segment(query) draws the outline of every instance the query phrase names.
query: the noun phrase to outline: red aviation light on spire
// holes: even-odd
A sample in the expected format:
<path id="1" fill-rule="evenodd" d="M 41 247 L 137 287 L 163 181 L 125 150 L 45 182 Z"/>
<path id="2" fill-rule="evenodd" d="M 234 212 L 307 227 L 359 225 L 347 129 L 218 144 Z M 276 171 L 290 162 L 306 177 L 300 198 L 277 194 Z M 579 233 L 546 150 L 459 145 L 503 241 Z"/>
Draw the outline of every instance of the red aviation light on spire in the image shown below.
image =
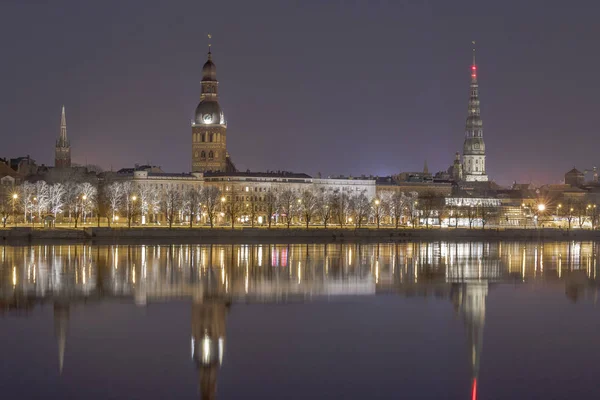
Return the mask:
<path id="1" fill-rule="evenodd" d="M 475 378 L 473 379 L 472 390 L 472 400 L 477 400 L 477 379 Z"/>
<path id="2" fill-rule="evenodd" d="M 477 75 L 477 68 L 475 64 L 474 63 L 471 67 L 471 71 L 472 71 L 471 77 L 474 79 L 476 79 Z"/>

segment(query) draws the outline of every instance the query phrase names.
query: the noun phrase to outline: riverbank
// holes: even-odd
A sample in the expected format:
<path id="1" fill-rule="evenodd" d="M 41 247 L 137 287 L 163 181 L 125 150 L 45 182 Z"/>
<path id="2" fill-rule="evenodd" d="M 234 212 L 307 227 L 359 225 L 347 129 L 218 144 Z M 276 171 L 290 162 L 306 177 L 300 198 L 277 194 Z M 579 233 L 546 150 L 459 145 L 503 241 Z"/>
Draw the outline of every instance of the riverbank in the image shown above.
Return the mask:
<path id="1" fill-rule="evenodd" d="M 370 241 L 446 240 L 600 240 L 600 231 L 595 230 L 527 229 L 461 229 L 419 228 L 415 229 L 369 228 L 354 229 L 350 228 L 313 228 L 309 229 L 301 228 L 234 228 L 187 228 L 179 227 L 170 229 L 161 227 L 103 228 L 92 227 L 80 229 L 65 228 L 47 229 L 35 229 L 24 227 L 0 229 L 0 239 L 5 242 L 37 242 L 54 241 L 77 242 L 97 241 L 107 243 L 117 243 L 123 241 L 166 241 L 196 243 L 218 242 L 223 241 L 242 242 L 345 241 L 365 240 Z"/>

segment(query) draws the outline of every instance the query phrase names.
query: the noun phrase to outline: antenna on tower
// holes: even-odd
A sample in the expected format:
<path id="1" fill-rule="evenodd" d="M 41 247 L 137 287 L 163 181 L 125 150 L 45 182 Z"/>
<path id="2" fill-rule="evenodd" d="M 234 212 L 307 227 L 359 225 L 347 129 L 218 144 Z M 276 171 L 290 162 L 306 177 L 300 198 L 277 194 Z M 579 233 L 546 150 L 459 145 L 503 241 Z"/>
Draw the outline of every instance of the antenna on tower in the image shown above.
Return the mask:
<path id="1" fill-rule="evenodd" d="M 472 44 L 473 48 L 472 46 L 473 58 L 473 66 L 477 65 L 476 64 L 476 60 L 475 55 L 476 51 L 475 47 L 476 43 L 475 41 L 472 41 Z"/>

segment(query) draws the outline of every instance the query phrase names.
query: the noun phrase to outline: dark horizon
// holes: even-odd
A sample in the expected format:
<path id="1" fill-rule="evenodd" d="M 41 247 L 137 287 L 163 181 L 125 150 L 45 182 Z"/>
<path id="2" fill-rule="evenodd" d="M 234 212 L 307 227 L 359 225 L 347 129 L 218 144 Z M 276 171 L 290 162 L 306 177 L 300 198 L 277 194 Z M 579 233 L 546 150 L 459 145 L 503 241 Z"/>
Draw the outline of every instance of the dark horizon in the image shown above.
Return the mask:
<path id="1" fill-rule="evenodd" d="M 0 40 L 6 53 L 0 71 L 5 78 L 0 100 L 5 142 L 2 158 L 30 155 L 40 164 L 52 165 L 59 128 L 61 105 L 65 104 L 73 162 L 116 169 L 149 162 L 173 173 L 191 170 L 191 120 L 199 99 L 201 72 L 208 46 L 207 33 L 211 33 L 221 102 L 228 122 L 228 150 L 240 170 L 283 170 L 328 175 L 383 175 L 422 170 L 425 159 L 432 173 L 449 167 L 456 151 L 462 151 L 467 110 L 472 40 L 476 40 L 481 104 L 489 178 L 504 185 L 511 182 L 556 183 L 575 165 L 582 171 L 596 165 L 595 149 L 600 143 L 591 117 L 599 104 L 594 88 L 600 84 L 596 72 L 600 59 L 591 45 L 600 32 L 595 20 L 600 7 L 592 1 L 566 8 L 558 1 L 507 2 L 482 4 L 475 1 L 410 3 L 319 1 L 288 2 L 190 1 L 167 4 L 154 0 L 89 4 L 66 0 L 51 3 L 7 1 L 0 5 Z"/>

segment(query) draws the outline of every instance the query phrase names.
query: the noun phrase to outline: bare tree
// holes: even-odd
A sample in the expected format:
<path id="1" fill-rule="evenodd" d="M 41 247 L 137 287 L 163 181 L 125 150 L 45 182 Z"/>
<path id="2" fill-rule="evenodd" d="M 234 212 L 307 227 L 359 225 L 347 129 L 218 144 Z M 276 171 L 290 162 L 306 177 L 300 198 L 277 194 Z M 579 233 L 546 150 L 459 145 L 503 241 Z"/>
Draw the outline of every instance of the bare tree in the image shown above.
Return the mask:
<path id="1" fill-rule="evenodd" d="M 373 199 L 372 204 L 373 217 L 374 217 L 377 227 L 380 228 L 380 224 L 381 220 L 386 214 L 388 208 L 387 197 L 385 196 L 381 196 Z"/>
<path id="2" fill-rule="evenodd" d="M 55 221 L 59 213 L 63 213 L 65 190 L 64 185 L 60 183 L 56 183 L 49 186 L 49 208 L 50 212 L 54 215 Z"/>
<path id="3" fill-rule="evenodd" d="M 82 211 L 82 217 L 84 224 L 86 220 L 88 213 L 91 213 L 95 208 L 95 204 L 97 200 L 97 187 L 93 185 L 89 182 L 84 182 L 79 185 L 79 190 L 82 201 L 81 203 Z"/>
<path id="4" fill-rule="evenodd" d="M 0 193 L 0 217 L 4 228 L 6 227 L 7 223 L 12 211 L 12 198 L 5 193 Z"/>
<path id="5" fill-rule="evenodd" d="M 128 225 L 129 228 L 131 228 L 132 221 L 134 220 L 136 215 L 138 214 L 139 204 L 137 196 L 137 188 L 135 184 L 131 181 L 123 181 L 122 184 L 123 199 L 125 203 L 125 208 Z"/>
<path id="6" fill-rule="evenodd" d="M 49 197 L 48 195 L 49 191 L 49 187 L 45 181 L 37 181 L 35 184 L 33 203 L 34 208 L 37 215 L 38 220 L 42 220 L 42 214 L 45 213 L 48 208 L 49 202 Z"/>
<path id="7" fill-rule="evenodd" d="M 277 211 L 278 199 L 276 194 L 272 191 L 268 191 L 264 197 L 264 201 L 267 214 L 268 227 L 271 228 L 273 216 Z"/>
<path id="8" fill-rule="evenodd" d="M 315 194 L 314 190 L 311 188 L 303 191 L 300 198 L 300 210 L 305 220 L 307 230 L 311 221 L 317 210 L 318 200 L 317 196 Z"/>
<path id="9" fill-rule="evenodd" d="M 110 213 L 111 213 L 111 220 L 114 221 L 116 217 L 116 213 L 118 212 L 121 207 L 123 196 L 123 188 L 121 182 L 112 182 L 106 189 L 106 193 L 108 201 Z"/>
<path id="10" fill-rule="evenodd" d="M 65 191 L 65 206 L 68 213 L 68 218 L 70 223 L 75 213 L 79 211 L 80 207 L 80 197 L 79 199 L 80 193 L 79 181 L 74 179 L 74 180 L 65 181 L 64 185 Z"/>
<path id="11" fill-rule="evenodd" d="M 290 189 L 285 189 L 279 196 L 279 205 L 282 213 L 286 215 L 286 221 L 287 227 L 289 230 L 293 215 L 293 211 L 296 204 L 296 196 L 294 192 Z"/>
<path id="12" fill-rule="evenodd" d="M 184 202 L 184 208 L 186 212 L 189 217 L 189 227 L 192 228 L 194 219 L 198 214 L 201 201 L 201 188 L 195 187 L 191 187 L 185 190 L 183 204 Z"/>
<path id="13" fill-rule="evenodd" d="M 406 197 L 405 202 L 405 208 L 410 219 L 412 227 L 415 227 L 418 223 L 419 219 L 419 215 L 418 204 L 419 204 L 417 192 L 412 192 Z"/>
<path id="14" fill-rule="evenodd" d="M 333 194 L 332 205 L 333 209 L 332 211 L 340 226 L 343 227 L 346 221 L 349 205 L 349 197 L 347 193 L 342 189 L 336 189 Z"/>
<path id="15" fill-rule="evenodd" d="M 251 222 L 251 227 L 254 227 L 255 225 L 256 218 L 258 213 L 258 207 L 257 203 L 258 203 L 257 195 L 250 194 L 249 198 L 250 199 L 246 201 L 245 208 L 245 212 L 249 218 Z"/>
<path id="16" fill-rule="evenodd" d="M 24 223 L 28 222 L 27 221 L 27 216 L 30 211 L 32 211 L 32 204 L 33 194 L 35 190 L 35 186 L 29 182 L 24 182 L 19 189 L 18 199 L 20 204 L 21 209 L 24 215 Z"/>
<path id="17" fill-rule="evenodd" d="M 235 190 L 235 187 L 232 187 L 231 193 L 227 196 L 225 204 L 226 215 L 230 218 L 231 228 L 234 228 L 236 220 L 239 218 L 243 210 L 244 198 L 243 192 Z"/>
<path id="18" fill-rule="evenodd" d="M 323 189 L 319 191 L 316 200 L 316 213 L 320 218 L 325 228 L 327 228 L 328 224 L 331 219 L 332 213 L 332 196 Z"/>
<path id="19" fill-rule="evenodd" d="M 363 222 L 367 220 L 370 212 L 371 206 L 370 201 L 364 192 L 362 192 L 353 196 L 349 199 L 349 211 L 350 215 L 354 218 L 355 227 L 361 228 Z"/>
<path id="20" fill-rule="evenodd" d="M 201 201 L 203 204 L 203 209 L 206 214 L 211 228 L 213 228 L 217 215 L 218 206 L 220 202 L 221 192 L 217 187 L 213 186 L 203 187 L 203 189 L 201 192 Z"/>
<path id="21" fill-rule="evenodd" d="M 156 191 L 148 184 L 141 183 L 143 184 L 138 184 L 137 191 L 138 200 L 139 204 L 139 210 L 141 217 L 141 224 L 144 225 L 148 222 L 148 215 L 150 210 L 151 204 L 152 193 Z"/>
<path id="22" fill-rule="evenodd" d="M 165 214 L 165 218 L 169 225 L 169 228 L 171 228 L 176 219 L 177 215 L 177 211 L 181 208 L 182 198 L 180 191 L 173 185 L 169 185 L 162 191 L 161 202 L 161 208 Z"/>

